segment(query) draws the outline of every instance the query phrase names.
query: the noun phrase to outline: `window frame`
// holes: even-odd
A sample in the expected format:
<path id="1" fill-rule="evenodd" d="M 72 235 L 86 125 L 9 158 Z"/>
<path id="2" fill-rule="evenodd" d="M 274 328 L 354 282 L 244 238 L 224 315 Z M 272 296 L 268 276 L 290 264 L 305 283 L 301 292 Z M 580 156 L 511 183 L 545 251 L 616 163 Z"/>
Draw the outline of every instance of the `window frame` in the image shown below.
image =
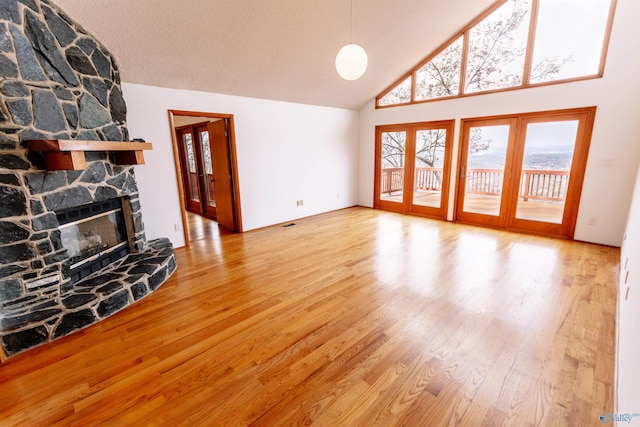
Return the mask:
<path id="1" fill-rule="evenodd" d="M 522 84 L 517 86 L 467 93 L 463 93 L 466 80 L 469 40 L 469 33 L 471 29 L 490 15 L 509 0 L 499 0 L 442 44 L 424 59 L 394 82 L 375 98 L 375 108 L 379 109 L 431 102 L 510 91 L 594 79 L 603 77 L 606 59 L 608 51 L 615 12 L 618 0 L 611 0 L 601 52 L 598 72 L 590 75 L 555 80 L 536 83 L 531 83 L 530 80 L 540 0 L 532 0 L 529 28 L 523 72 Z M 421 100 L 416 100 L 416 84 L 417 72 L 460 37 L 463 37 L 459 90 L 457 95 L 446 96 Z M 409 77 L 411 77 L 411 96 L 409 101 L 400 103 L 381 105 L 379 101 Z"/>

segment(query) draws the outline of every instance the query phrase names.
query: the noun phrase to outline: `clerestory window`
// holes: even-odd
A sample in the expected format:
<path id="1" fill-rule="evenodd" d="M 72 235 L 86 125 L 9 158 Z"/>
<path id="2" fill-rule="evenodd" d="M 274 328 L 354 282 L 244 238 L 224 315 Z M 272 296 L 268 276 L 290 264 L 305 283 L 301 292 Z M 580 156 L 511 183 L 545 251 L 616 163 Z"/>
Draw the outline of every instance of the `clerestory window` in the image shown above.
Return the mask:
<path id="1" fill-rule="evenodd" d="M 603 76 L 604 62 L 616 0 L 501 0 L 457 34 L 440 49 L 429 56 L 376 98 L 376 107 L 386 107 L 482 93 L 599 77 Z"/>

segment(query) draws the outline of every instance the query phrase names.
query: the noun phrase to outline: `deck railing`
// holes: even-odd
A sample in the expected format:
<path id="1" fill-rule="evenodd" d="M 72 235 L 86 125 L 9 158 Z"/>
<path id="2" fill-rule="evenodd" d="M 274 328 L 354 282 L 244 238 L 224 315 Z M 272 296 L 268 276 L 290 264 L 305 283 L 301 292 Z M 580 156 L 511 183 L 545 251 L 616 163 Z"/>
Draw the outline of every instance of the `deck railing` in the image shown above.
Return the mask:
<path id="1" fill-rule="evenodd" d="M 561 201 L 565 199 L 566 195 L 569 177 L 569 171 L 524 169 L 520 183 L 519 196 L 525 201 L 530 199 L 539 200 Z M 503 169 L 476 168 L 468 170 L 466 177 L 466 193 L 471 194 L 496 196 L 502 194 L 503 180 Z M 415 190 L 424 191 L 441 191 L 443 168 L 418 167 L 415 174 Z M 382 170 L 381 183 L 381 193 L 390 195 L 394 192 L 402 191 L 404 183 L 404 168 L 386 168 Z"/>

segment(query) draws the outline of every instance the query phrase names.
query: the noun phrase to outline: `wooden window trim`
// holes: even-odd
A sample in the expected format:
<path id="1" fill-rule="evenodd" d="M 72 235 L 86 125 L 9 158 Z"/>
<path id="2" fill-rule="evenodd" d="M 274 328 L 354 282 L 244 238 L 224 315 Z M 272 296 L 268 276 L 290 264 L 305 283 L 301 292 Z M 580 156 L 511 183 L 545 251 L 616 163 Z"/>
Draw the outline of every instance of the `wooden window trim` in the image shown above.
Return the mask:
<path id="1" fill-rule="evenodd" d="M 602 78 L 604 74 L 604 69 L 610 41 L 617 0 L 611 0 L 601 52 L 598 72 L 595 74 L 537 83 L 530 83 L 530 75 L 533 58 L 533 49 L 536 36 L 536 30 L 540 0 L 532 0 L 529 34 L 526 50 L 522 84 L 518 86 L 481 91 L 470 93 L 463 93 L 466 76 L 466 71 L 468 52 L 469 31 L 509 0 L 499 0 L 450 38 L 400 78 L 395 81 L 375 98 L 375 108 L 379 109 L 425 103 L 481 95 L 553 85 Z M 463 35 L 463 43 L 461 65 L 461 77 L 457 95 L 421 100 L 415 100 L 415 92 L 416 78 L 418 70 L 428 63 L 435 57 Z M 380 105 L 380 100 L 393 90 L 401 83 L 412 75 L 411 90 L 411 99 L 407 102 L 385 105 Z"/>

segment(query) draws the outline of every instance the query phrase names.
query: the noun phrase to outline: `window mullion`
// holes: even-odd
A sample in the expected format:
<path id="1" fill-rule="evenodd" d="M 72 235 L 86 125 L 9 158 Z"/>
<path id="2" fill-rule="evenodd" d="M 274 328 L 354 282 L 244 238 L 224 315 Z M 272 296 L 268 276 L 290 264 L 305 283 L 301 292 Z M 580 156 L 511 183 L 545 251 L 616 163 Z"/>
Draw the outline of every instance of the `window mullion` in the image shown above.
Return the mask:
<path id="1" fill-rule="evenodd" d="M 460 82 L 458 90 L 458 95 L 461 95 L 465 93 L 466 78 L 467 72 L 466 67 L 467 69 L 467 63 L 469 43 L 469 35 L 470 29 L 467 29 L 463 35 L 463 41 L 461 63 L 460 68 Z"/>
<path id="2" fill-rule="evenodd" d="M 537 22 L 540 0 L 532 0 L 530 19 L 529 31 L 527 45 L 525 54 L 525 58 L 523 74 L 522 86 L 529 86 L 533 60 L 533 53 L 537 26 Z"/>

